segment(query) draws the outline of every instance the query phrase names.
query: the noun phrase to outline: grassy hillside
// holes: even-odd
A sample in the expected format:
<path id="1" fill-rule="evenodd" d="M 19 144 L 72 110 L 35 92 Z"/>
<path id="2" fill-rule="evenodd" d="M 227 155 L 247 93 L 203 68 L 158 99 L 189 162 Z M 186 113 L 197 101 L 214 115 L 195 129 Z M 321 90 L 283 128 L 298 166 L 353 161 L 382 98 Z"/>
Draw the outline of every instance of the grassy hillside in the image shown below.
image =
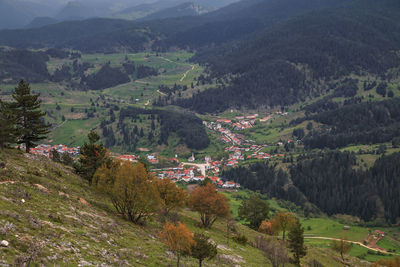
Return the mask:
<path id="1" fill-rule="evenodd" d="M 27 258 L 31 255 L 36 255 L 32 262 L 45 265 L 54 264 L 64 266 L 82 264 L 106 264 L 128 266 L 155 266 L 161 264 L 165 266 L 174 265 L 175 258 L 166 251 L 166 247 L 158 240 L 158 234 L 161 229 L 161 223 L 156 220 L 151 221 L 145 226 L 137 226 L 118 217 L 111 205 L 102 195 L 98 194 L 68 168 L 52 162 L 45 158 L 37 157 L 20 153 L 14 150 L 0 151 L 0 161 L 5 163 L 6 167 L 0 170 L 0 220 L 1 224 L 0 239 L 10 241 L 9 248 L 1 248 L 0 263 L 12 263 L 17 259 Z M 244 266 L 261 266 L 265 260 L 260 251 L 250 246 L 244 246 L 233 243 L 229 248 L 225 247 L 225 237 L 223 232 L 224 222 L 219 222 L 211 229 L 207 231 L 214 241 L 221 245 L 219 251 L 220 257 L 214 260 L 212 266 L 232 266 L 234 260 L 239 262 Z M 199 222 L 198 215 L 189 211 L 185 211 L 180 214 L 181 219 L 192 231 L 203 231 L 196 226 Z M 238 230 L 249 236 L 256 233 L 240 225 Z M 184 262 L 190 266 L 196 266 L 195 261 L 185 257 Z"/>
<path id="2" fill-rule="evenodd" d="M 5 264 L 24 261 L 31 257 L 34 264 L 70 266 L 75 265 L 103 264 L 127 266 L 173 266 L 175 259 L 157 237 L 162 225 L 156 218 L 144 226 L 137 226 L 120 218 L 106 198 L 93 190 L 81 178 L 76 176 L 70 168 L 55 163 L 45 158 L 24 154 L 15 150 L 0 150 L 0 161 L 4 167 L 0 168 L 0 239 L 9 241 L 9 246 L 0 248 L 0 262 Z M 230 247 L 226 246 L 225 221 L 218 221 L 213 227 L 205 231 L 218 244 L 218 257 L 209 262 L 205 266 L 270 266 L 259 250 L 249 245 L 240 245 L 230 240 Z M 334 253 L 325 246 L 309 246 L 305 263 L 314 258 L 327 266 L 340 266 Z M 198 214 L 185 210 L 179 214 L 180 219 L 193 231 L 198 232 L 204 231 L 197 227 L 199 220 Z M 252 241 L 259 234 L 240 224 L 236 224 L 237 232 L 244 234 Z M 197 266 L 196 260 L 184 258 L 183 263 L 188 266 Z M 233 213 L 237 208 L 237 204 L 232 203 Z M 350 259 L 356 264 L 361 263 L 355 258 Z"/>

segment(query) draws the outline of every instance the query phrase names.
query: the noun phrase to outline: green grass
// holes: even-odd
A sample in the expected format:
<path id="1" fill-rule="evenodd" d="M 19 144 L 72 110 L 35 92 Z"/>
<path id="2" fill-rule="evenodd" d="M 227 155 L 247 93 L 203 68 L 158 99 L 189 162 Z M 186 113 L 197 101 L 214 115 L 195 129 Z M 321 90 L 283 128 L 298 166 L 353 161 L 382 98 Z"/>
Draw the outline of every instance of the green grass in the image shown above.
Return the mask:
<path id="1" fill-rule="evenodd" d="M 53 130 L 50 135 L 49 140 L 51 144 L 64 144 L 70 146 L 81 146 L 86 139 L 87 133 L 98 125 L 97 117 L 93 119 L 86 119 L 72 120 L 68 120 L 59 127 Z"/>
<path id="2" fill-rule="evenodd" d="M 363 241 L 368 234 L 368 228 L 361 227 L 357 226 L 350 226 L 350 230 L 344 230 L 343 228 L 345 225 L 338 222 L 329 218 L 311 218 L 307 219 L 301 219 L 302 224 L 305 229 L 305 234 L 311 236 L 315 236 L 337 238 L 341 238 L 346 237 L 352 241 Z"/>
<path id="3" fill-rule="evenodd" d="M 117 265 L 118 261 L 125 261 L 128 266 L 171 266 L 175 264 L 175 258 L 166 253 L 166 247 L 158 238 L 162 225 L 156 218 L 148 222 L 146 226 L 137 226 L 117 216 L 110 202 L 102 195 L 98 193 L 68 168 L 39 157 L 28 157 L 14 150 L 0 151 L 0 161 L 7 163 L 7 170 L 0 169 L 0 181 L 13 180 L 15 184 L 0 184 L 0 217 L 1 227 L 6 221 L 13 224 L 13 228 L 8 232 L 0 233 L 0 239 L 7 239 L 10 243 L 9 248 L 0 248 L 0 261 L 7 263 L 12 263 L 16 257 L 27 255 L 28 249 L 33 243 L 42 245 L 38 256 L 33 259 L 32 265 L 55 265 L 66 266 L 77 265 L 83 260 L 96 264 L 105 263 L 112 265 Z M 258 266 L 265 265 L 267 261 L 259 250 L 249 245 L 240 245 L 231 240 L 228 248 L 226 243 L 225 224 L 224 220 L 218 220 L 211 229 L 203 229 L 198 227 L 200 219 L 198 214 L 184 209 L 179 216 L 192 232 L 204 232 L 210 236 L 213 241 L 220 245 L 218 249 L 219 255 L 230 255 L 235 258 L 243 260 L 241 266 Z M 237 231 L 246 235 L 251 241 L 258 234 L 244 226 L 237 224 Z M 219 258 L 210 261 L 211 264 L 221 266 L 231 266 L 235 263 Z M 184 257 L 181 262 L 187 266 L 197 266 L 197 262 L 193 258 Z M 48 191 L 43 193 L 32 184 L 39 184 L 45 187 Z M 83 198 L 90 203 L 90 207 L 80 204 L 79 198 Z M 25 203 L 21 203 L 21 198 L 25 198 Z M 48 258 L 57 255 L 54 259 Z M 66 194 L 61 196 L 59 192 Z"/>
<path id="4" fill-rule="evenodd" d="M 157 53 L 145 53 L 127 54 L 123 53 L 109 54 L 83 54 L 81 60 L 95 65 L 89 72 L 95 72 L 103 65 L 109 62 L 114 67 L 121 67 L 127 57 L 138 65 L 141 64 L 159 69 L 159 75 L 142 79 L 138 82 L 133 78 L 131 82 L 102 90 L 94 91 L 82 91 L 69 89 L 68 84 L 48 82 L 48 83 L 31 84 L 31 87 L 34 92 L 40 93 L 40 98 L 42 101 L 42 109 L 47 112 L 46 121 L 56 126 L 63 125 L 55 129 L 46 142 L 57 144 L 62 143 L 70 145 L 81 145 L 89 130 L 99 126 L 102 119 L 107 117 L 108 105 L 118 105 L 120 108 L 128 106 L 135 106 L 145 108 L 150 107 L 153 101 L 161 95 L 157 92 L 159 85 L 164 84 L 172 87 L 174 84 L 187 85 L 189 88 L 183 95 L 189 96 L 196 90 L 203 90 L 203 86 L 199 86 L 193 89 L 190 88 L 191 83 L 203 72 L 203 68 L 195 64 L 192 71 L 192 64 L 187 61 L 194 54 L 182 51 L 155 54 Z M 72 60 L 68 59 L 53 59 L 52 57 L 48 63 L 48 68 L 51 73 L 56 69 L 65 64 L 72 65 Z M 0 84 L 0 94 L 6 99 L 10 99 L 10 94 L 16 85 Z M 88 116 L 83 111 L 92 108 L 91 101 L 96 102 L 96 107 L 95 117 L 90 119 L 84 119 Z M 67 117 L 67 122 L 62 124 L 62 116 Z M 180 81 L 186 72 L 187 74 L 186 78 Z M 58 104 L 62 110 L 55 109 Z M 71 108 L 75 108 L 74 112 L 71 112 Z"/>
<path id="5" fill-rule="evenodd" d="M 400 253 L 400 241 L 396 241 L 391 238 L 387 237 L 382 238 L 377 244 L 378 246 L 387 250 L 390 250 L 396 253 Z"/>
<path id="6" fill-rule="evenodd" d="M 137 226 L 117 216 L 113 207 L 106 197 L 87 185 L 85 181 L 73 174 L 72 169 L 36 156 L 27 156 L 15 150 L 0 151 L 0 162 L 5 162 L 8 168 L 0 169 L 0 181 L 13 180 L 14 184 L 0 183 L 0 228 L 7 222 L 12 223 L 15 227 L 8 232 L 0 233 L 0 239 L 7 239 L 10 243 L 9 248 L 1 248 L 0 260 L 11 264 L 17 256 L 27 255 L 27 250 L 33 243 L 42 245 L 38 257 L 34 259 L 33 264 L 69 266 L 78 264 L 83 260 L 97 264 L 104 262 L 114 266 L 114 260 L 126 260 L 128 265 L 143 266 L 174 265 L 175 259 L 166 253 L 166 247 L 158 238 L 162 225 L 155 217 L 144 226 Z M 244 261 L 238 264 L 244 266 L 270 266 L 261 251 L 249 245 L 241 245 L 230 239 L 228 248 L 226 236 L 226 222 L 220 218 L 211 229 L 199 228 L 200 219 L 198 214 L 186 209 L 179 213 L 179 218 L 194 232 L 205 232 L 219 245 L 218 252 Z M 306 239 L 308 254 L 303 261 L 303 265 L 315 258 L 326 266 L 339 266 L 338 255 L 329 249 L 330 241 Z M 329 218 L 314 218 L 302 221 L 303 225 L 312 227 L 306 234 L 322 235 L 335 237 L 342 235 L 340 224 Z M 237 212 L 243 198 L 248 197 L 251 192 L 246 190 L 239 190 L 238 192 L 224 193 L 229 198 L 233 216 L 237 216 Z M 359 259 L 350 256 L 362 256 L 371 261 L 384 257 L 369 253 L 355 245 L 348 259 L 355 265 L 359 264 Z M 236 227 L 238 233 L 244 234 L 251 243 L 260 234 L 237 222 Z M 350 239 L 358 240 L 365 233 L 366 228 L 352 227 L 350 231 L 346 232 Z M 217 258 L 206 263 L 215 266 L 232 266 L 236 263 Z M 184 257 L 183 262 L 186 266 L 196 266 L 196 260 Z M 275 199 L 268 201 L 274 210 L 281 209 Z M 389 227 L 383 230 L 395 236 L 399 231 Z M 39 184 L 47 188 L 48 192 L 42 192 L 33 184 Z M 83 198 L 90 203 L 90 206 L 81 205 L 79 198 Z M 53 259 L 48 257 L 58 255 Z M 25 203 L 20 202 L 25 198 Z"/>

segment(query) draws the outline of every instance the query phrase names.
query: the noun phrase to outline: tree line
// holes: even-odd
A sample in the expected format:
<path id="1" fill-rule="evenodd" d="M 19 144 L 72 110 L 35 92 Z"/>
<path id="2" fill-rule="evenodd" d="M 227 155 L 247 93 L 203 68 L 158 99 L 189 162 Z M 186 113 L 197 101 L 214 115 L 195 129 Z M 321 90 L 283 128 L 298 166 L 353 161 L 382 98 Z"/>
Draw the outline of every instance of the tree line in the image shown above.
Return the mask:
<path id="1" fill-rule="evenodd" d="M 52 48 L 44 51 L 33 51 L 21 49 L 0 49 L 0 82 L 11 84 L 18 83 L 21 77 L 25 80 L 36 83 L 47 81 L 55 79 L 56 81 L 59 76 L 58 73 L 54 75 L 50 75 L 47 68 L 47 63 L 50 59 L 50 57 L 55 58 L 59 58 L 79 59 L 82 55 L 79 53 Z"/>
<path id="2" fill-rule="evenodd" d="M 328 110 L 312 115 L 310 114 L 304 118 L 291 123 L 296 124 L 305 119 L 315 121 L 324 124 L 320 128 L 312 130 L 305 136 L 303 140 L 305 148 L 309 149 L 318 148 L 329 148 L 333 149 L 346 146 L 350 144 L 359 144 L 382 143 L 387 142 L 400 135 L 400 98 L 396 98 L 377 102 L 365 102 L 345 105 L 341 107 L 334 105 L 326 106 Z M 321 111 L 321 107 L 312 111 Z"/>
<path id="3" fill-rule="evenodd" d="M 269 162 L 258 162 L 245 167 L 246 166 L 241 166 L 224 170 L 221 176 L 224 180 L 230 180 L 241 184 L 243 187 L 259 193 L 268 195 L 270 197 L 275 197 L 279 199 L 283 199 L 288 200 L 301 206 L 305 209 L 307 213 L 319 213 L 319 209 L 315 206 L 310 204 L 305 196 L 297 187 L 292 184 L 288 173 L 277 167 L 277 165 Z"/>
<path id="4" fill-rule="evenodd" d="M 132 135 L 135 139 L 135 136 L 143 137 L 145 133 L 141 134 L 142 130 L 138 131 L 135 127 L 131 127 L 123 121 L 127 118 L 133 120 L 138 119 L 139 115 L 148 115 L 153 116 L 153 124 L 154 122 L 154 116 L 157 116 L 157 120 L 159 117 L 160 132 L 159 136 L 157 136 L 159 144 L 168 144 L 168 137 L 175 132 L 190 149 L 204 149 L 209 145 L 210 141 L 201 120 L 193 114 L 159 109 L 143 109 L 131 107 L 121 109 L 119 115 L 118 124 L 121 129 L 126 129 L 122 132 L 123 136 L 123 140 L 128 140 L 126 141 L 132 140 Z M 151 139 L 156 138 L 154 135 Z M 153 132 L 154 128 L 150 131 Z"/>
<path id="5" fill-rule="evenodd" d="M 288 174 L 269 162 L 252 164 L 248 167 L 239 167 L 228 170 L 223 173 L 223 177 L 239 182 L 243 187 L 266 194 L 270 196 L 289 200 L 303 207 L 307 213 L 322 211 L 329 215 L 338 214 L 350 214 L 359 217 L 365 221 L 372 221 L 377 224 L 396 223 L 400 215 L 398 194 L 400 194 L 400 182 L 398 178 L 400 174 L 400 170 L 397 166 L 400 159 L 400 153 L 394 153 L 390 155 L 384 155 L 376 161 L 374 165 L 368 169 L 361 168 L 354 154 L 349 152 L 329 151 L 306 154 L 299 156 L 296 163 L 291 163 Z"/>

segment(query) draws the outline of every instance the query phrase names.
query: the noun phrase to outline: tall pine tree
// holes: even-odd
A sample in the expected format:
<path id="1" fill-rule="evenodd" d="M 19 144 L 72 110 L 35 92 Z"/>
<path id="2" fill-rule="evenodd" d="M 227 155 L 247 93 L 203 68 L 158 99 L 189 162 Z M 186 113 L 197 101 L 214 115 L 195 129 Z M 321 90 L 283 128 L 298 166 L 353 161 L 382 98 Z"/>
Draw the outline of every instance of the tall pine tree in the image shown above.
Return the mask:
<path id="1" fill-rule="evenodd" d="M 306 255 L 307 251 L 306 252 L 306 248 L 304 245 L 304 235 L 303 237 L 304 230 L 299 221 L 300 220 L 296 220 L 296 221 L 292 227 L 288 235 L 289 243 L 288 247 L 293 254 L 293 257 L 291 258 L 291 262 L 297 266 L 300 266 L 300 259 Z"/>
<path id="2" fill-rule="evenodd" d="M 101 167 L 103 163 L 105 163 L 108 159 L 108 151 L 102 144 L 97 142 L 101 139 L 95 131 L 91 131 L 88 135 L 89 143 L 85 142 L 83 146 L 80 149 L 80 157 L 78 163 L 74 166 L 77 173 L 81 175 L 84 179 L 88 180 L 90 186 L 92 183 L 92 179 L 97 169 Z"/>
<path id="3" fill-rule="evenodd" d="M 0 100 L 0 126 L 1 124 L 0 131 L 0 149 L 2 148 L 6 145 L 11 143 L 15 143 L 16 141 L 15 136 L 16 138 L 15 123 L 16 121 L 9 107 L 9 103 Z"/>
<path id="4" fill-rule="evenodd" d="M 46 138 L 46 136 L 49 132 L 50 125 L 46 124 L 43 119 L 46 113 L 40 110 L 41 101 L 38 99 L 41 94 L 32 94 L 31 91 L 30 85 L 21 80 L 11 96 L 15 101 L 10 106 L 13 113 L 16 119 L 17 141 L 18 144 L 25 144 L 26 153 L 29 153 L 30 149 L 36 146 L 36 142 Z"/>

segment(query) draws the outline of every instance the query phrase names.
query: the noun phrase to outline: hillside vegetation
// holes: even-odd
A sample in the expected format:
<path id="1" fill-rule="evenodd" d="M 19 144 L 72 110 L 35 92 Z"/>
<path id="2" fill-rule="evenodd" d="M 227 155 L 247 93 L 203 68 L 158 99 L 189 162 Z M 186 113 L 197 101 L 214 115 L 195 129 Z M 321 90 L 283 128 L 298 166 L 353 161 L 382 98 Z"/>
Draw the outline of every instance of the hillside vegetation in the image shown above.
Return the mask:
<path id="1" fill-rule="evenodd" d="M 165 266 L 175 266 L 175 257 L 167 251 L 165 246 L 158 238 L 163 225 L 156 217 L 143 226 L 138 226 L 123 219 L 116 214 L 110 202 L 102 195 L 89 186 L 68 167 L 54 162 L 46 158 L 22 153 L 12 149 L 0 150 L 1 167 L 0 172 L 0 239 L 9 241 L 9 246 L 0 248 L 1 253 L 0 262 L 4 264 L 23 263 L 30 259 L 31 263 L 49 265 L 96 265 L 101 264 L 131 266 L 155 266 L 161 264 Z M 219 219 L 212 228 L 205 230 L 218 245 L 218 256 L 214 260 L 205 262 L 205 266 L 251 266 L 270 265 L 259 250 L 249 245 L 241 245 L 231 240 L 228 248 L 226 243 L 225 222 Z M 307 257 L 302 261 L 307 262 L 315 259 L 327 266 L 340 266 L 337 257 L 331 250 L 319 245 L 315 247 L 309 244 Z M 178 216 L 193 232 L 204 232 L 198 226 L 200 220 L 197 214 L 184 209 Z M 247 236 L 251 242 L 259 234 L 240 224 L 236 224 L 236 231 Z M 190 258 L 184 258 L 183 262 L 189 266 L 197 266 L 197 262 Z M 238 208 L 234 204 L 236 196 L 232 195 L 231 203 L 233 211 Z M 357 265 L 361 262 L 355 258 L 348 259 Z M 311 224 L 314 230 L 313 220 L 306 225 Z M 313 233 L 319 233 L 316 228 Z"/>
<path id="2" fill-rule="evenodd" d="M 158 237 L 162 224 L 156 220 L 149 222 L 147 226 L 138 226 L 122 219 L 114 211 L 111 204 L 104 195 L 97 193 L 81 178 L 75 175 L 71 169 L 53 162 L 46 158 L 20 153 L 14 150 L 0 151 L 0 160 L 5 166 L 0 169 L 0 218 L 1 224 L 0 239 L 9 241 L 9 248 L 0 248 L 1 252 L 0 260 L 3 264 L 26 261 L 32 256 L 32 262 L 40 264 L 83 265 L 102 264 L 130 266 L 134 265 L 145 266 L 156 266 L 157 264 L 174 265 L 175 258 L 166 251 L 165 247 Z M 252 266 L 258 266 L 264 262 L 261 252 L 249 246 L 243 247 L 235 244 L 228 249 L 220 249 L 220 255 L 227 255 L 216 260 L 215 264 L 222 266 L 232 266 L 230 259 L 245 262 Z M 201 231 L 195 226 L 198 221 L 197 215 L 186 211 L 181 215 L 183 221 L 189 225 L 192 230 Z M 216 229 L 211 229 L 212 238 L 220 244 L 224 244 L 224 234 Z M 188 258 L 184 261 L 195 266 L 194 262 Z M 246 232 L 251 231 L 243 228 Z"/>

